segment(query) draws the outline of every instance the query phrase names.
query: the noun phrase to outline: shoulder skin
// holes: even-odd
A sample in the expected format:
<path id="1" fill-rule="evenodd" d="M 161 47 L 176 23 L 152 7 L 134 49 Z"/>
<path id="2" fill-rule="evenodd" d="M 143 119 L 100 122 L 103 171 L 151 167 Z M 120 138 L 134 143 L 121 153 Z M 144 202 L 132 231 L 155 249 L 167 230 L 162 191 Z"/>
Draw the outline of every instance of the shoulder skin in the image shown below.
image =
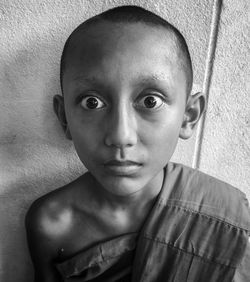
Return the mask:
<path id="1" fill-rule="evenodd" d="M 41 281 L 45 282 L 56 281 L 61 281 L 54 267 L 54 262 L 60 259 L 61 253 L 65 248 L 74 250 L 74 246 L 77 250 L 78 246 L 74 245 L 76 233 L 79 233 L 79 228 L 84 228 L 84 226 L 78 222 L 77 209 L 76 210 L 77 203 L 76 199 L 79 198 L 79 186 L 80 178 L 75 181 L 61 188 L 55 190 L 36 200 L 29 209 L 26 216 L 25 222 L 28 244 L 35 271 L 35 281 L 37 282 Z"/>

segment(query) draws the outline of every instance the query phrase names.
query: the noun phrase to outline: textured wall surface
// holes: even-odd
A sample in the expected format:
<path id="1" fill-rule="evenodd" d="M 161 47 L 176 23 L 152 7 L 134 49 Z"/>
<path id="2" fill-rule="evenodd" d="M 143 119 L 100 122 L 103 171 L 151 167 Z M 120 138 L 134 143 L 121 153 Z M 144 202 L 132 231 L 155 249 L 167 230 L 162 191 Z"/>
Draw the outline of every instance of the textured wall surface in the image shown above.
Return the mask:
<path id="1" fill-rule="evenodd" d="M 249 64 L 250 60 L 250 10 L 249 1 L 241 0 L 236 1 L 228 0 L 223 2 L 221 17 L 220 22 L 212 76 L 210 88 L 208 108 L 204 130 L 204 135 L 201 156 L 200 169 L 210 174 L 229 182 L 233 185 L 245 191 L 250 199 L 250 94 L 250 68 Z"/>
<path id="2" fill-rule="evenodd" d="M 124 4 L 136 4 L 154 11 L 178 27 L 187 39 L 194 65 L 194 91 L 203 91 L 209 96 L 207 113 L 193 137 L 187 141 L 180 141 L 173 160 L 196 167 L 236 186 L 250 197 L 250 138 L 249 123 L 250 119 L 249 50 L 249 12 L 248 0 L 224 0 L 221 7 L 221 1 L 207 0 L 182 0 L 178 1 L 150 0 L 126 1 L 104 0 L 66 0 L 0 0 L 0 172 L 0 282 L 32 282 L 32 267 L 27 249 L 24 226 L 24 216 L 29 206 L 34 199 L 75 178 L 85 170 L 79 161 L 70 142 L 66 140 L 53 113 L 52 104 L 52 95 L 60 93 L 59 82 L 59 61 L 64 42 L 73 29 L 85 19 L 111 7 Z"/>

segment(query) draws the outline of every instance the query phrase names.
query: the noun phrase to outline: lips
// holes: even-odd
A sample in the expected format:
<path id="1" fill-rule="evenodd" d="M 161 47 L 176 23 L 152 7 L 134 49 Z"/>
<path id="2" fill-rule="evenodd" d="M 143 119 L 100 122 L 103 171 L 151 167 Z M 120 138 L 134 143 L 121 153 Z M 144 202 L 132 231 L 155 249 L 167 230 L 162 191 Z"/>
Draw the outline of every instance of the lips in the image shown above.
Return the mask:
<path id="1" fill-rule="evenodd" d="M 110 160 L 104 164 L 105 169 L 110 173 L 111 173 L 117 176 L 129 176 L 135 174 L 141 168 L 142 164 L 140 163 L 129 160 L 122 161 L 116 160 Z"/>

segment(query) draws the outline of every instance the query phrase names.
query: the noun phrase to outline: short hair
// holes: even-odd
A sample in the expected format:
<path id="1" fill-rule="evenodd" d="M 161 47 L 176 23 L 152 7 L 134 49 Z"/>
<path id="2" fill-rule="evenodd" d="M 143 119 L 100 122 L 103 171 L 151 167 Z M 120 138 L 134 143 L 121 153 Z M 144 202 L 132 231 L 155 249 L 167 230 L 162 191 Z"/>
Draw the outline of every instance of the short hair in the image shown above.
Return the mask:
<path id="1" fill-rule="evenodd" d="M 181 64 L 184 69 L 186 77 L 187 96 L 191 93 L 193 81 L 193 71 L 191 59 L 187 44 L 185 39 L 178 29 L 172 25 L 164 19 L 157 15 L 141 7 L 137 6 L 129 5 L 124 6 L 120 6 L 107 10 L 102 13 L 91 18 L 85 21 L 81 24 L 71 33 L 66 42 L 64 46 L 61 58 L 60 71 L 60 83 L 62 92 L 63 94 L 63 75 L 66 64 L 66 57 L 69 46 L 72 38 L 76 32 L 80 29 L 86 28 L 91 25 L 97 23 L 101 21 L 106 21 L 116 23 L 144 23 L 151 26 L 160 26 L 165 28 L 165 29 L 173 34 L 173 38 L 176 48 L 179 53 L 179 59 L 181 60 Z"/>

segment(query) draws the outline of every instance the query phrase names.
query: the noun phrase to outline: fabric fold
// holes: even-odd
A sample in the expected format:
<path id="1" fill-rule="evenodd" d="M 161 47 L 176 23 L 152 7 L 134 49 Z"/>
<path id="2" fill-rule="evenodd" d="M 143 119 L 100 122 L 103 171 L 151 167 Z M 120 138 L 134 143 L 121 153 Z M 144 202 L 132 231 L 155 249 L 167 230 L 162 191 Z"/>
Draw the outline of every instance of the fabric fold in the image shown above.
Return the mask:
<path id="1" fill-rule="evenodd" d="M 250 256 L 246 254 L 250 229 L 250 219 L 248 203 L 243 193 L 231 186 L 210 176 L 182 165 L 169 163 L 165 169 L 164 183 L 152 209 L 148 215 L 140 231 L 136 233 L 125 234 L 82 251 L 62 263 L 55 264 L 65 282 L 75 281 L 79 282 L 88 281 L 94 281 L 111 282 L 115 281 L 126 282 L 160 282 L 164 281 L 179 282 L 212 282 L 224 282 L 233 281 L 234 277 L 249 277 L 245 258 Z"/>
<path id="2" fill-rule="evenodd" d="M 64 279 L 68 279 L 67 281 L 71 281 L 70 278 L 75 279 L 72 281 L 78 281 L 76 277 L 79 277 L 80 281 L 96 281 L 92 280 L 102 275 L 109 270 L 113 269 L 113 271 L 109 271 L 109 275 L 105 275 L 102 279 L 105 279 L 105 276 L 109 276 L 107 281 L 118 281 L 113 279 L 119 279 L 119 277 L 123 277 L 124 275 L 128 275 L 131 271 L 131 259 L 133 259 L 132 253 L 135 250 L 136 244 L 137 233 L 131 233 L 120 236 L 108 241 L 96 245 L 84 251 L 80 252 L 71 258 L 61 263 L 56 264 L 56 268 Z M 123 267 L 119 267 L 118 264 L 122 264 Z M 127 261 L 130 256 L 131 258 L 127 264 Z"/>

